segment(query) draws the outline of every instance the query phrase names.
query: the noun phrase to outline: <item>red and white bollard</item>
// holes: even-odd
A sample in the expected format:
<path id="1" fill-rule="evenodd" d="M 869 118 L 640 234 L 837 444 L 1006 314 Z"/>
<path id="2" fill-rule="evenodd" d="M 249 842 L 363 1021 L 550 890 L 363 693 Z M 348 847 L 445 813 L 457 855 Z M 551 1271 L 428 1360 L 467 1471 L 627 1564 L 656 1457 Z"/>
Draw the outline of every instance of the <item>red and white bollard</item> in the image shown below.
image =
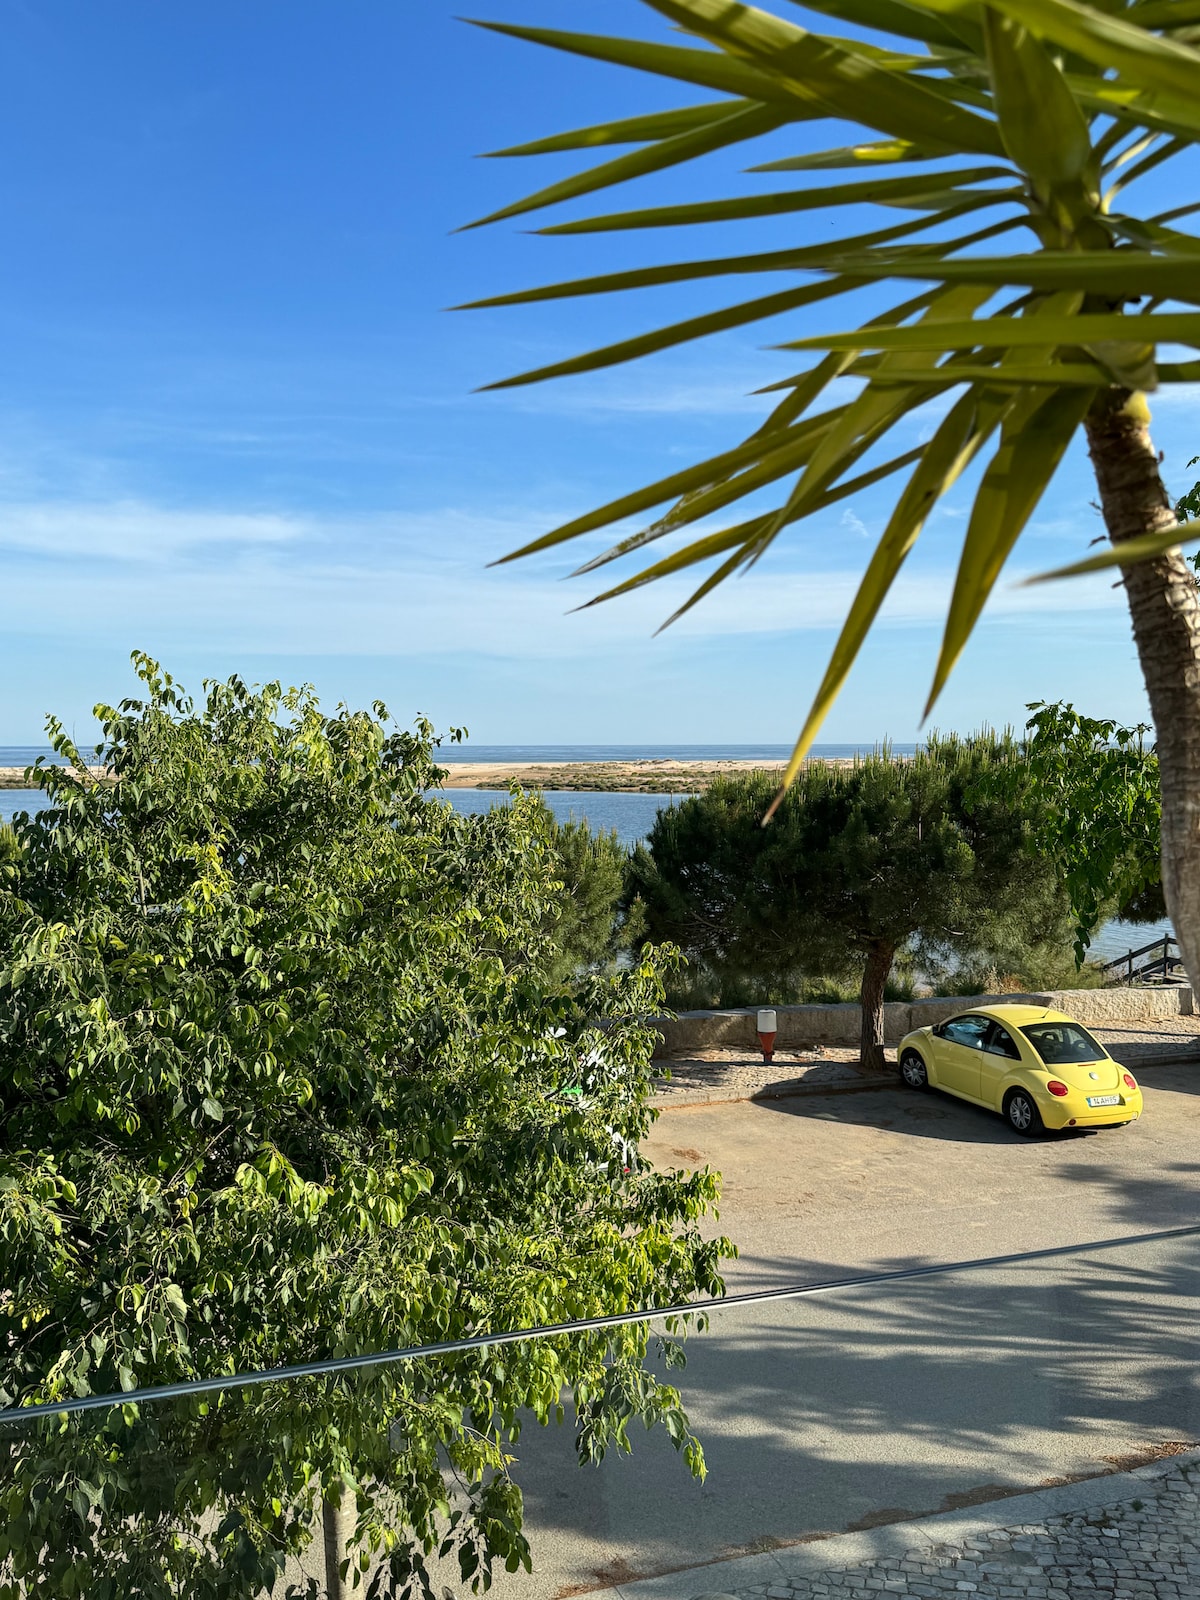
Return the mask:
<path id="1" fill-rule="evenodd" d="M 768 1064 L 772 1062 L 777 1029 L 777 1015 L 775 1009 L 760 1009 L 757 1013 L 757 1035 L 764 1062 Z"/>

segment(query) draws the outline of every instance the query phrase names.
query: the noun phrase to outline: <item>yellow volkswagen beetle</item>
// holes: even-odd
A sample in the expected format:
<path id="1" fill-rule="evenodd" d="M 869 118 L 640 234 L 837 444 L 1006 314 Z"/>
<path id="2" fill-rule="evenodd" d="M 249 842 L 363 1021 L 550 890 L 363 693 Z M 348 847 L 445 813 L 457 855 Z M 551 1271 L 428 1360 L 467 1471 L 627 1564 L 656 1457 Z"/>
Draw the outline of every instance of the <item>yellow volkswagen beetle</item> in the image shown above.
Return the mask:
<path id="1" fill-rule="evenodd" d="M 1030 1005 L 996 1005 L 972 1010 L 909 1033 L 902 1041 L 897 1056 L 904 1083 L 919 1090 L 931 1086 L 1000 1113 L 1019 1134 L 1032 1135 L 1044 1129 L 1123 1126 L 1141 1116 L 1143 1096 L 1133 1075 L 1115 1061 L 1082 1025 L 1059 1011 Z"/>

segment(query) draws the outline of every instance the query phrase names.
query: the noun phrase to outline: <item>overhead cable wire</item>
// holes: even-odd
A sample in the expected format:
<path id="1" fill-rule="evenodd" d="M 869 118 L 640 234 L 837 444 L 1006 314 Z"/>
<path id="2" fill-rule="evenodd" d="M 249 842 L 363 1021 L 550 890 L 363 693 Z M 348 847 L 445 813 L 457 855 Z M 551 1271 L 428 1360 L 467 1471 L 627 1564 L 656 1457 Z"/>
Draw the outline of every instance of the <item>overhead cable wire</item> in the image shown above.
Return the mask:
<path id="1" fill-rule="evenodd" d="M 509 1344 L 753 1306 L 833 1294 L 843 1291 L 959 1273 L 979 1271 L 1200 1235 L 1200 1224 L 1165 1230 L 976 1259 L 922 1266 L 742 1293 L 670 1306 L 612 1314 L 520 1329 L 480 1334 L 455 1340 L 167 1384 L 144 1386 L 116 1393 L 84 1395 L 41 1404 L 0 1410 L 0 1424 L 24 1424 L 38 1419 L 133 1404 L 141 1405 L 284 1381 L 332 1375 L 412 1361 L 483 1350 Z"/>

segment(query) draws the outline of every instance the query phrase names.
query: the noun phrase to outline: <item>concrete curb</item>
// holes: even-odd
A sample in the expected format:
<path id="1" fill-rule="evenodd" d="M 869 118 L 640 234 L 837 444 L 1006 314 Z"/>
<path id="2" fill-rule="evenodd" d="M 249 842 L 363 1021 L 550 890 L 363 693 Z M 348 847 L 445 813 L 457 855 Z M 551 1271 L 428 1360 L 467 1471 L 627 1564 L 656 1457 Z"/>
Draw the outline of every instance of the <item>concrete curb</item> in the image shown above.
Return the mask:
<path id="1" fill-rule="evenodd" d="M 915 1550 L 923 1559 L 947 1546 L 955 1548 L 1001 1529 L 1044 1523 L 1052 1519 L 1082 1512 L 1101 1511 L 1141 1497 L 1160 1480 L 1183 1468 L 1200 1466 L 1200 1449 L 1163 1459 L 1125 1473 L 1117 1473 L 1015 1495 L 963 1510 L 885 1525 L 868 1531 L 844 1534 L 758 1554 L 732 1558 L 621 1585 L 601 1592 L 628 1600 L 690 1600 L 734 1593 L 762 1584 L 779 1585 L 816 1578 L 823 1573 L 904 1556 Z"/>
<path id="2" fill-rule="evenodd" d="M 698 1088 L 693 1094 L 686 1091 L 678 1095 L 655 1096 L 652 1103 L 659 1110 L 678 1109 L 806 1096 L 824 1096 L 853 1093 L 898 1086 L 899 1078 L 897 1072 L 884 1075 L 864 1075 L 856 1081 L 806 1085 L 806 1084 L 767 1086 L 748 1092 L 734 1088 L 706 1090 Z"/>

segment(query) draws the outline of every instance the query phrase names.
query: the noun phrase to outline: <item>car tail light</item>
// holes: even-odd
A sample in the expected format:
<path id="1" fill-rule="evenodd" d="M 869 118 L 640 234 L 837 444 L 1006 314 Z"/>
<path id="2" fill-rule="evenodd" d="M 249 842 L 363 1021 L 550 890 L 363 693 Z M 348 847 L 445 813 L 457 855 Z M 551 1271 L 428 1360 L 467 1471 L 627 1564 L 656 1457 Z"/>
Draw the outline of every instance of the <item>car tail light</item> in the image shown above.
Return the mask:
<path id="1" fill-rule="evenodd" d="M 1069 1094 L 1069 1086 L 1060 1081 L 1051 1079 L 1047 1084 L 1048 1091 L 1053 1095 L 1060 1098 Z"/>
<path id="2" fill-rule="evenodd" d="M 1126 1072 L 1123 1076 L 1124 1083 L 1127 1088 L 1131 1090 L 1136 1090 L 1138 1086 L 1133 1076 Z"/>

